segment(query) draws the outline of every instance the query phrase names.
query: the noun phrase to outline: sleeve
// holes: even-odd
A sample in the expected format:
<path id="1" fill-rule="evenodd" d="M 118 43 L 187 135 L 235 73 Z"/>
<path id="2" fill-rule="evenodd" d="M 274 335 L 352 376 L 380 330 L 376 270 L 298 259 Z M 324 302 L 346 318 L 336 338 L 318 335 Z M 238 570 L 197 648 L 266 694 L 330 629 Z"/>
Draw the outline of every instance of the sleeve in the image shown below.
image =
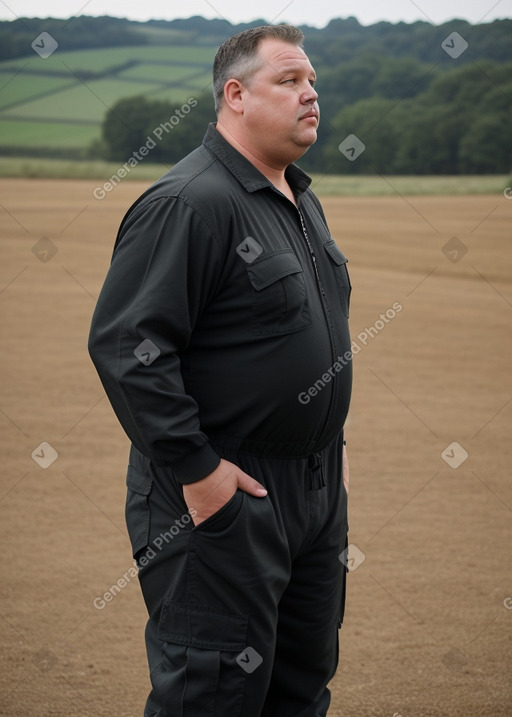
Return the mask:
<path id="1" fill-rule="evenodd" d="M 185 390 L 180 369 L 180 355 L 188 346 L 196 321 L 213 294 L 220 271 L 221 250 L 219 241 L 196 211 L 179 198 L 165 197 L 146 202 L 129 213 L 120 228 L 111 264 L 93 316 L 89 340 L 89 352 L 117 417 L 134 446 L 158 465 L 170 466 L 181 483 L 192 483 L 211 473 L 221 461 L 200 429 L 197 403 Z"/>

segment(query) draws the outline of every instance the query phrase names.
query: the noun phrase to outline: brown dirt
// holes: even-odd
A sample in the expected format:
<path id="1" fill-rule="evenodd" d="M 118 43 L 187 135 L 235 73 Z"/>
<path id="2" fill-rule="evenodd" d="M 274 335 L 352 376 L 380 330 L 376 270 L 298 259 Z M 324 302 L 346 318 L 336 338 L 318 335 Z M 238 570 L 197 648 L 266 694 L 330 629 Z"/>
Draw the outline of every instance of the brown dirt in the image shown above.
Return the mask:
<path id="1" fill-rule="evenodd" d="M 512 620 L 512 582 L 510 539 L 512 500 L 512 424 L 512 253 L 510 243 L 512 202 L 501 196 L 327 199 L 323 202 L 333 235 L 349 257 L 353 288 L 351 327 L 356 344 L 354 398 L 347 428 L 351 465 L 350 540 L 366 558 L 350 575 L 346 621 L 342 630 L 340 666 L 333 683 L 332 717 L 504 716 L 512 714 L 510 637 Z M 0 485 L 3 579 L 0 591 L 0 715 L 94 717 L 117 715 L 140 716 L 148 687 L 143 637 L 145 611 L 136 579 L 132 579 L 101 611 L 92 604 L 132 566 L 124 522 L 124 476 L 128 444 L 105 397 L 85 348 L 91 314 L 106 271 L 117 227 L 127 205 L 144 189 L 141 184 L 123 183 L 102 201 L 93 199 L 94 181 L 0 180 L 3 258 L 0 270 L 0 305 L 4 326 L 0 419 L 4 466 Z M 58 452 L 58 459 L 44 470 L 30 456 L 43 440 Z M 457 468 L 451 468 L 440 455 L 455 440 L 470 456 Z M 50 261 L 43 262 L 30 250 L 44 236 L 59 249 Z M 441 249 L 454 236 L 469 249 L 459 261 L 451 262 Z M 404 307 L 396 316 L 368 338 L 369 330 L 396 301 Z"/>

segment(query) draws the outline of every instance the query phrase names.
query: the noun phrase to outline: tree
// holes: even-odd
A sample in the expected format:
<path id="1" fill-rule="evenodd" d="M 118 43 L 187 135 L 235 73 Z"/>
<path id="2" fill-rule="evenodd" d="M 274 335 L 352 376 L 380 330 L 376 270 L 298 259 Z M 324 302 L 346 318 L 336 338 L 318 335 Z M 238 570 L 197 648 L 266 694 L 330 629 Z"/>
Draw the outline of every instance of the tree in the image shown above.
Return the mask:
<path id="1" fill-rule="evenodd" d="M 458 147 L 461 135 L 464 118 L 459 117 L 450 106 L 431 106 L 425 103 L 412 102 L 400 130 L 400 139 L 394 163 L 394 171 L 399 174 L 458 174 Z"/>
<path id="2" fill-rule="evenodd" d="M 360 101 L 349 107 L 344 108 L 337 114 L 332 123 L 331 139 L 323 153 L 325 163 L 328 171 L 336 173 L 364 173 L 368 174 L 379 173 L 387 174 L 393 172 L 394 163 L 399 141 L 399 133 L 401 110 L 400 103 L 394 100 L 378 98 L 373 98 Z M 339 151 L 339 145 L 352 133 L 366 146 L 364 152 L 353 162 Z"/>
<path id="3" fill-rule="evenodd" d="M 209 122 L 214 120 L 213 97 L 209 92 L 192 98 L 181 105 L 167 101 L 152 101 L 143 96 L 121 99 L 108 111 L 102 126 L 102 140 L 107 153 L 106 158 L 117 161 L 124 161 L 144 145 L 151 145 L 151 162 L 175 163 L 200 144 Z"/>
<path id="4" fill-rule="evenodd" d="M 152 102 L 144 96 L 137 96 L 119 100 L 110 108 L 105 117 L 102 126 L 102 137 L 107 153 L 106 159 L 117 161 L 123 161 L 146 142 L 148 132 L 147 128 L 152 115 L 161 113 L 163 117 L 167 107 L 166 103 L 160 102 Z"/>
<path id="5" fill-rule="evenodd" d="M 512 168 L 512 144 L 510 138 L 509 124 L 503 116 L 488 114 L 479 117 L 468 129 L 460 143 L 460 171 L 468 173 L 508 173 Z"/>
<path id="6" fill-rule="evenodd" d="M 461 140 L 459 156 L 460 162 L 460 171 L 477 173 L 484 172 L 490 173 L 497 172 L 508 173 L 512 168 L 512 135 L 510 131 L 510 111 L 512 107 L 512 81 L 499 85 L 493 86 L 481 99 L 473 114 L 473 120 Z"/>

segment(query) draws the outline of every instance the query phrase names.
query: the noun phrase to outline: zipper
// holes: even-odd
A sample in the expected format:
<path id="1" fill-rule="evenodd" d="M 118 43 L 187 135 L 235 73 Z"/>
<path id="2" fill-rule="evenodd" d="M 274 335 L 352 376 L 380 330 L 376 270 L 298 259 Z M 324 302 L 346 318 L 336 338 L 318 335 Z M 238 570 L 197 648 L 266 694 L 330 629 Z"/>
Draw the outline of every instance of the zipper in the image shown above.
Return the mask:
<path id="1" fill-rule="evenodd" d="M 309 238 L 303 215 L 298 206 L 297 209 L 300 219 L 303 235 L 310 254 L 315 273 L 317 284 L 320 292 L 324 313 L 328 327 L 331 350 L 332 363 L 334 363 L 336 354 L 334 340 L 333 331 L 330 320 L 330 313 L 327 307 L 325 292 L 320 279 L 317 265 L 317 261 L 313 247 Z M 331 390 L 330 403 L 325 422 L 316 440 L 322 437 L 330 420 L 333 409 L 334 397 L 333 391 Z"/>
<path id="2" fill-rule="evenodd" d="M 316 278 L 323 295 L 323 289 L 321 285 L 320 279 L 317 266 L 317 262 L 315 253 L 310 241 L 305 224 L 304 218 L 301 211 L 297 208 L 299 215 L 301 223 L 303 235 L 305 239 L 307 246 L 311 256 L 313 265 L 315 272 Z"/>

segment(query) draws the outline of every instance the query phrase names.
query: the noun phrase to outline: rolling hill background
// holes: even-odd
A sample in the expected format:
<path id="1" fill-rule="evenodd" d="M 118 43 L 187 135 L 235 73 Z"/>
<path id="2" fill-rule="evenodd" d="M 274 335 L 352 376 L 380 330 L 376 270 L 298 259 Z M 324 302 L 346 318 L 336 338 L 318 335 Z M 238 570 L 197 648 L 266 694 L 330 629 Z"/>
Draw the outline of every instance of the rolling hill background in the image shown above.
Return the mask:
<path id="1" fill-rule="evenodd" d="M 512 101 L 512 20 L 504 20 L 476 26 L 457 20 L 437 27 L 424 22 L 362 26 L 353 18 L 332 20 L 324 29 L 304 27 L 306 49 L 318 73 L 322 118 L 317 150 L 303 159 L 305 169 L 341 173 L 386 171 L 404 173 L 508 172 L 512 164 L 512 142 L 509 124 Z M 69 20 L 25 19 L 0 23 L 0 155 L 82 158 L 93 156 L 119 160 L 135 151 L 137 142 L 155 126 L 155 116 L 164 121 L 192 97 L 198 99 L 195 122 L 181 122 L 173 142 L 167 141 L 152 157 L 157 161 L 175 162 L 183 145 L 194 145 L 201 139 L 205 123 L 214 118 L 211 96 L 211 65 L 217 48 L 225 38 L 245 28 L 265 23 L 261 20 L 236 26 L 222 20 L 207 20 L 197 17 L 186 20 L 137 22 L 112 18 L 77 17 Z M 362 139 L 367 149 L 356 164 L 345 161 L 336 147 L 351 132 Z M 112 145 L 109 138 L 127 135 L 126 143 Z M 128 112 L 130 97 L 139 111 Z M 131 117 L 130 133 L 126 133 L 127 116 Z"/>

